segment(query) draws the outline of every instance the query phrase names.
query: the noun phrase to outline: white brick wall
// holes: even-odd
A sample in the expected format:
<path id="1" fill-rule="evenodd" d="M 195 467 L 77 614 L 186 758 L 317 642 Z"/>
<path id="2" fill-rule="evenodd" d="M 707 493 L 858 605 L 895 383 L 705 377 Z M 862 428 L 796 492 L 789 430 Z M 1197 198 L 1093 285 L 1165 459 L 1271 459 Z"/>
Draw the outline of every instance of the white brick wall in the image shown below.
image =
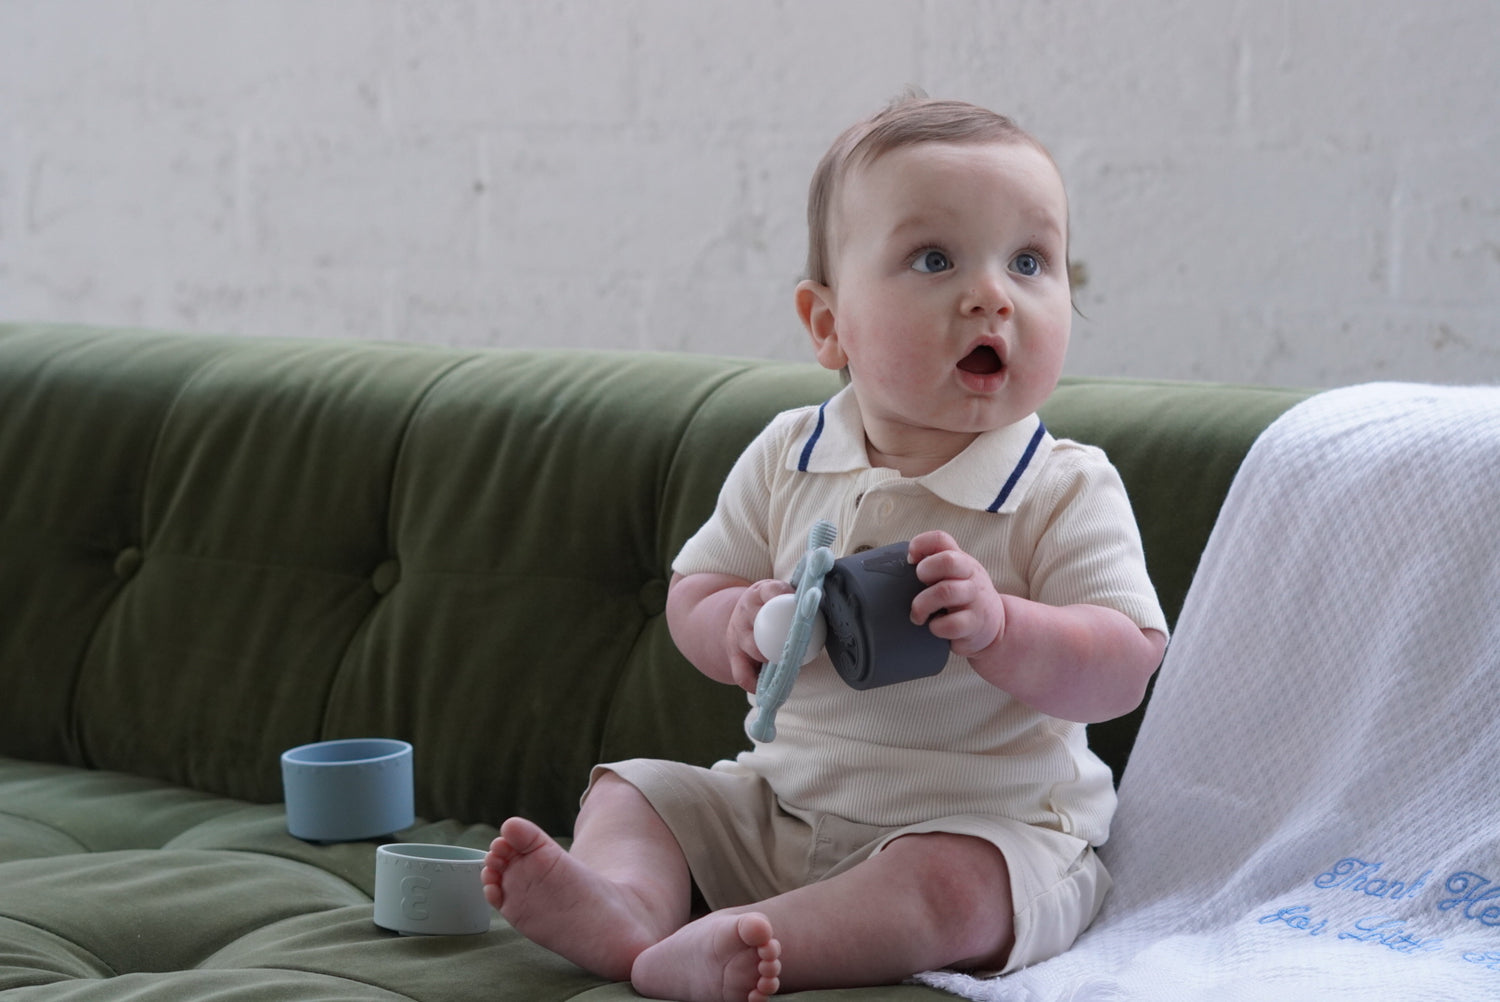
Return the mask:
<path id="1" fill-rule="evenodd" d="M 810 168 L 837 131 L 912 83 L 1010 112 L 1054 149 L 1072 192 L 1074 255 L 1084 268 L 1070 372 L 1328 385 L 1375 378 L 1500 381 L 1500 7 L 1491 0 L 713 0 L 3 0 L 0 4 L 0 316 L 218 331 L 517 345 L 562 344 L 810 357 L 789 302 L 804 254 L 803 203 Z"/>

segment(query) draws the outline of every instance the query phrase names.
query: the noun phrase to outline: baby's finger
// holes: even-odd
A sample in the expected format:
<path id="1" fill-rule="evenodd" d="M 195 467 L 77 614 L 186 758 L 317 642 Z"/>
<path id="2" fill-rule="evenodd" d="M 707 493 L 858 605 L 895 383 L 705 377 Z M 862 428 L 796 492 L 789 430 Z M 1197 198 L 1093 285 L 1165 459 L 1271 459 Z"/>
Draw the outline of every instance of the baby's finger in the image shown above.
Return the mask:
<path id="1" fill-rule="evenodd" d="M 913 600 L 911 611 L 912 621 L 918 625 L 927 624 L 934 618 L 953 611 L 970 604 L 973 599 L 973 589 L 966 580 L 950 579 L 941 580 L 919 593 Z"/>
<path id="2" fill-rule="evenodd" d="M 737 652 L 731 656 L 731 676 L 736 685 L 748 692 L 755 692 L 757 688 L 758 678 L 762 666 L 757 657 L 753 658 L 742 652 Z"/>
<path id="3" fill-rule="evenodd" d="M 917 564 L 937 553 L 959 549 L 957 542 L 950 534 L 941 530 L 930 530 L 914 537 L 909 543 L 908 556 L 909 563 Z"/>
<path id="4" fill-rule="evenodd" d="M 952 642 L 967 638 L 981 626 L 979 615 L 970 609 L 963 609 L 958 611 L 936 616 L 927 622 L 928 629 L 935 637 Z"/>
<path id="5" fill-rule="evenodd" d="M 924 584 L 931 586 L 936 585 L 946 579 L 956 579 L 968 577 L 972 574 L 972 569 L 969 565 L 967 556 L 963 551 L 955 549 L 944 549 L 925 557 L 916 564 L 916 577 Z"/>

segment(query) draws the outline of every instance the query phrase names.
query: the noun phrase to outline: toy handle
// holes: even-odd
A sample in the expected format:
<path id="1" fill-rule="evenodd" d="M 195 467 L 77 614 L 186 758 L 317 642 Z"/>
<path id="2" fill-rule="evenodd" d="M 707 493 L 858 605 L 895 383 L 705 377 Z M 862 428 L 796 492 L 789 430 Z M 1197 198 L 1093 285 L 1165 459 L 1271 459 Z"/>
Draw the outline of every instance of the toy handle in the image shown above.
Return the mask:
<path id="1" fill-rule="evenodd" d="M 750 735 L 758 741 L 769 742 L 776 738 L 775 716 L 788 696 L 805 660 L 805 656 L 823 597 L 823 579 L 835 562 L 830 546 L 837 534 L 836 528 L 829 521 L 819 520 L 808 533 L 808 548 L 792 577 L 796 590 L 796 608 L 779 659 L 763 668 L 758 678 L 756 691 L 758 712 L 749 729 Z"/>
<path id="2" fill-rule="evenodd" d="M 797 596 L 797 608 L 780 659 L 766 666 L 761 672 L 757 686 L 757 702 L 760 710 L 750 728 L 750 733 L 756 740 L 767 742 L 774 740 L 776 735 L 775 720 L 778 710 L 787 698 L 806 658 L 812 631 L 811 625 L 818 613 L 823 597 L 822 589 L 814 587 L 806 590 Z"/>

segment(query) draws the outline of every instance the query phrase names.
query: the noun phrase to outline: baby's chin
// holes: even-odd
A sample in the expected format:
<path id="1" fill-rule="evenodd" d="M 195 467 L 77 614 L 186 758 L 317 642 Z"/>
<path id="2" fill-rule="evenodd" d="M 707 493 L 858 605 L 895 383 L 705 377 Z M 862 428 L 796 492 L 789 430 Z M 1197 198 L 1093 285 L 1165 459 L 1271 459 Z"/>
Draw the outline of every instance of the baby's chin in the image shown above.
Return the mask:
<path id="1" fill-rule="evenodd" d="M 1022 402 L 1010 400 L 992 395 L 978 395 L 966 410 L 950 414 L 935 422 L 942 430 L 957 434 L 977 435 L 1006 428 L 1028 419 L 1035 413 L 1036 408 L 1027 406 Z"/>

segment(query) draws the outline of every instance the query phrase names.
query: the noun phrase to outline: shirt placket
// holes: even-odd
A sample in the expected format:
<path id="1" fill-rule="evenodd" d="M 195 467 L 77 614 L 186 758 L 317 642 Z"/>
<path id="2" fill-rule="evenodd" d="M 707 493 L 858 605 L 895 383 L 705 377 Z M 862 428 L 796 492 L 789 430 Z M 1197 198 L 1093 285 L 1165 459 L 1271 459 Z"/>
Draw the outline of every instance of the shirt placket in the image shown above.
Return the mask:
<path id="1" fill-rule="evenodd" d="M 848 527 L 839 552 L 846 554 L 862 552 L 895 540 L 890 533 L 900 502 L 896 489 L 899 479 L 877 476 L 861 477 L 847 496 L 844 524 Z"/>

